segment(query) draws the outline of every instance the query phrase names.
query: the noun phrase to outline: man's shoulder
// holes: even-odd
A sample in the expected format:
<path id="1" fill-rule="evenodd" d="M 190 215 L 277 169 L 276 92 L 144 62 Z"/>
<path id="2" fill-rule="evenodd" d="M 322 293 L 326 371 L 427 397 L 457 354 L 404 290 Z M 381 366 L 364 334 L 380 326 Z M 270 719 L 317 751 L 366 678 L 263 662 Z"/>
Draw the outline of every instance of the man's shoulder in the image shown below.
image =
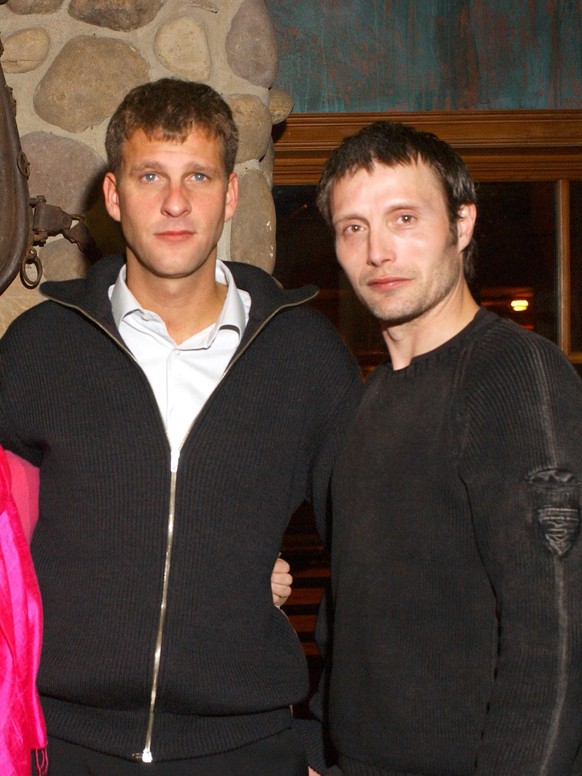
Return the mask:
<path id="1" fill-rule="evenodd" d="M 41 291 L 44 297 L 40 302 L 19 314 L 10 324 L 3 339 L 18 336 L 31 336 L 36 330 L 42 335 L 54 334 L 60 321 L 70 321 L 71 311 L 95 309 L 99 318 L 99 312 L 105 312 L 110 308 L 107 292 L 108 287 L 115 279 L 123 262 L 121 257 L 114 256 L 101 259 L 92 266 L 85 277 L 62 280 L 45 281 L 41 286 Z"/>
<path id="2" fill-rule="evenodd" d="M 475 343 L 478 347 L 472 348 L 480 358 L 490 358 L 513 357 L 529 359 L 540 357 L 548 357 L 569 364 L 568 360 L 556 344 L 546 337 L 522 326 L 508 319 L 491 314 L 487 321 L 488 325 L 476 332 Z"/>
<path id="3" fill-rule="evenodd" d="M 40 327 L 44 327 L 48 325 L 55 311 L 55 307 L 51 302 L 41 299 L 38 303 L 20 313 L 17 317 L 12 320 L 7 329 L 5 334 L 2 339 L 4 340 L 11 335 L 18 333 L 24 334 L 32 329 Z"/>
<path id="4" fill-rule="evenodd" d="M 41 286 L 41 292 L 48 298 L 67 303 L 77 303 L 82 304 L 87 300 L 95 297 L 99 298 L 107 294 L 108 289 L 115 281 L 124 262 L 123 256 L 114 255 L 100 259 L 92 265 L 84 277 L 65 280 L 46 281 Z"/>
<path id="5" fill-rule="evenodd" d="M 306 381 L 320 383 L 325 382 L 348 389 L 351 384 L 360 385 L 361 375 L 357 362 L 337 330 L 328 318 L 309 304 L 318 295 L 318 290 L 314 285 L 293 289 L 286 289 L 272 276 L 258 267 L 234 262 L 227 262 L 237 286 L 251 294 L 251 318 L 254 322 L 250 329 L 252 337 L 260 326 L 262 338 L 265 334 L 271 348 L 283 357 L 298 375 L 303 375 Z"/>
<path id="6" fill-rule="evenodd" d="M 58 332 L 61 320 L 66 320 L 70 315 L 68 308 L 55 302 L 49 297 L 41 300 L 36 304 L 20 313 L 8 326 L 2 340 L 4 344 L 24 338 L 40 337 L 44 338 L 49 334 L 54 335 Z M 69 280 L 61 282 L 74 285 L 81 281 Z"/>
<path id="7" fill-rule="evenodd" d="M 330 341 L 343 342 L 337 330 L 326 317 L 308 304 L 318 296 L 319 290 L 316 286 L 308 285 L 296 288 L 284 288 L 276 278 L 257 266 L 235 262 L 225 262 L 233 275 L 237 287 L 251 294 L 253 312 L 258 320 L 267 319 L 276 321 L 279 313 L 285 313 L 284 324 L 287 337 L 291 338 L 295 333 L 302 337 L 309 335 L 309 340 L 302 340 L 304 345 L 321 338 Z"/>
<path id="8" fill-rule="evenodd" d="M 542 381 L 558 381 L 564 379 L 572 382 L 573 387 L 582 389 L 582 383 L 574 368 L 557 345 L 544 336 L 520 326 L 512 321 L 492 315 L 489 325 L 477 332 L 473 342 L 467 344 L 467 357 L 465 368 L 471 383 L 479 383 L 481 387 L 504 386 L 515 393 L 519 384 L 524 386 L 538 384 Z"/>

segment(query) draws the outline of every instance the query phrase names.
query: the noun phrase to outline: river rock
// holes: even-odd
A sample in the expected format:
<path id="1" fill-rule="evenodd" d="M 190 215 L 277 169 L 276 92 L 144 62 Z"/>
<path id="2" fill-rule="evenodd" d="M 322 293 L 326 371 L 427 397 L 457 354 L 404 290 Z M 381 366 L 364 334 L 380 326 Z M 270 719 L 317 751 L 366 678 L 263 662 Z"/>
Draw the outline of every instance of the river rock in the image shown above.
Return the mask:
<path id="1" fill-rule="evenodd" d="M 226 39 L 226 52 L 229 65 L 236 74 L 259 86 L 270 87 L 276 77 L 278 66 L 278 48 L 274 29 L 267 9 L 263 0 L 245 0 L 234 17 Z"/>
<path id="2" fill-rule="evenodd" d="M 132 46 L 120 40 L 79 36 L 66 43 L 37 87 L 34 96 L 34 105 L 39 116 L 48 122 L 71 132 L 80 132 L 101 122 L 111 115 L 127 92 L 135 86 L 146 81 L 148 76 L 148 64 Z"/>
<path id="3" fill-rule="evenodd" d="M 230 250 L 232 260 L 256 265 L 271 273 L 274 267 L 275 258 L 276 215 L 269 185 L 263 175 L 255 170 L 248 170 L 240 178 L 239 204 L 234 216 L 232 225 Z"/>

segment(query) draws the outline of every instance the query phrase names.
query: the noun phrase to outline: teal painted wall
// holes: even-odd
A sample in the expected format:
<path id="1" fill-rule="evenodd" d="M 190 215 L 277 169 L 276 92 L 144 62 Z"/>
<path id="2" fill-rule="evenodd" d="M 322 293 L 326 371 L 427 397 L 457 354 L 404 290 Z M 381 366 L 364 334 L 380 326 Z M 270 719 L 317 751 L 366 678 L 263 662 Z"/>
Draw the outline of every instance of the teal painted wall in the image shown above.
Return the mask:
<path id="1" fill-rule="evenodd" d="M 582 0 L 373 0 L 266 0 L 279 38 L 280 64 L 276 85 L 292 93 L 295 103 L 294 112 L 337 112 L 522 109 L 553 109 L 582 108 Z"/>

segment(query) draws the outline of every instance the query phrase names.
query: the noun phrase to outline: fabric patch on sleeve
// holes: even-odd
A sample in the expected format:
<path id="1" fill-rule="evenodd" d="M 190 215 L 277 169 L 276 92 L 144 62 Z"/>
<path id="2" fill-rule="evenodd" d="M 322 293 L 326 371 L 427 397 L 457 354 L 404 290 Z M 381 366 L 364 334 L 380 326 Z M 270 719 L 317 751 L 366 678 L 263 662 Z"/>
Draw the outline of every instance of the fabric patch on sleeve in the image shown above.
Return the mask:
<path id="1" fill-rule="evenodd" d="M 534 499 L 534 524 L 547 549 L 553 554 L 560 558 L 564 558 L 570 551 L 577 540 L 580 530 L 580 497 L 578 480 L 572 472 L 558 469 L 549 469 L 536 472 L 528 480 Z"/>

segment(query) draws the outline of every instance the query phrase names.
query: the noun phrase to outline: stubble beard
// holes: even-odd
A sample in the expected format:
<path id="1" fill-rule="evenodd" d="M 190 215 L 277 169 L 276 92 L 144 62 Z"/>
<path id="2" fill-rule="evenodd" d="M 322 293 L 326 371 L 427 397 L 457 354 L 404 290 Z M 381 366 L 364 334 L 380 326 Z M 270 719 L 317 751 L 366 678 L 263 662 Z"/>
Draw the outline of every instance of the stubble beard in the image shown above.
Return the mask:
<path id="1" fill-rule="evenodd" d="M 373 316 L 381 322 L 384 328 L 389 327 L 397 327 L 423 318 L 448 297 L 452 292 L 461 279 L 463 272 L 462 267 L 458 272 L 449 271 L 440 273 L 436 278 L 428 295 L 421 288 L 412 298 L 399 300 L 398 291 L 394 293 L 394 303 L 390 299 L 390 292 L 381 293 L 377 295 L 366 295 L 365 291 L 358 290 L 356 295 Z"/>

